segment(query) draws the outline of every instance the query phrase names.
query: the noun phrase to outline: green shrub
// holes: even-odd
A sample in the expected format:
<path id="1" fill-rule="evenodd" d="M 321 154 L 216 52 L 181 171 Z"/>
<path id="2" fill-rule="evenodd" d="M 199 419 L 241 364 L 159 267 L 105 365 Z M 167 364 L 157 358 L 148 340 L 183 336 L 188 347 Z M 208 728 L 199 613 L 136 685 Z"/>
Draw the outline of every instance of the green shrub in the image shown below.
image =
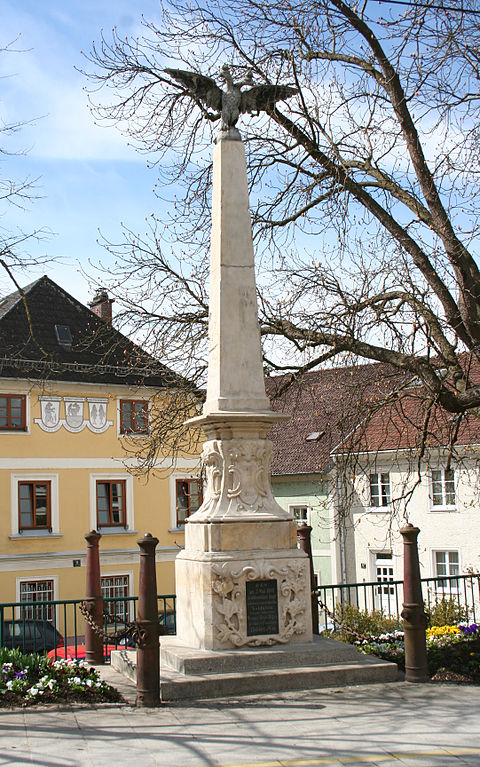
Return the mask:
<path id="1" fill-rule="evenodd" d="M 351 629 L 360 635 L 369 636 L 376 636 L 397 630 L 402 628 L 402 621 L 398 617 L 394 617 L 387 614 L 382 610 L 372 610 L 374 611 L 363 610 L 349 603 L 337 604 L 335 611 L 335 617 L 338 623 L 343 625 L 341 627 L 337 625 L 333 634 L 333 638 L 350 643 L 355 643 L 356 637 L 348 630 Z"/>
<path id="2" fill-rule="evenodd" d="M 430 620 L 430 626 L 434 626 L 455 625 L 461 622 L 468 621 L 468 609 L 462 606 L 453 598 L 444 598 L 437 600 L 431 604 L 426 605 L 425 610 Z"/>

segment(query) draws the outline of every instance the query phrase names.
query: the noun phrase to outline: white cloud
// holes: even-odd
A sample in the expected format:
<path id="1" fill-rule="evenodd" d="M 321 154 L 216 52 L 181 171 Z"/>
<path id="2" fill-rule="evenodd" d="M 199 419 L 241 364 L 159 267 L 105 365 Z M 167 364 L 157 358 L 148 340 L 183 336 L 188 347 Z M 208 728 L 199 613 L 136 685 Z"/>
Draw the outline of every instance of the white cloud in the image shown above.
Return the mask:
<path id="1" fill-rule="evenodd" d="M 9 149 L 28 146 L 30 156 L 43 159 L 145 161 L 127 143 L 126 138 L 115 128 L 96 125 L 88 107 L 87 96 L 83 89 L 87 80 L 73 67 L 82 65 L 81 48 L 89 49 L 91 43 L 90 30 L 79 28 L 72 37 L 71 17 L 62 20 L 58 14 L 34 18 L 9 6 L 0 38 L 0 46 L 18 38 L 15 48 L 21 52 L 0 55 L 0 76 L 2 80 L 1 117 L 4 122 L 14 122 L 43 117 L 11 140 Z"/>

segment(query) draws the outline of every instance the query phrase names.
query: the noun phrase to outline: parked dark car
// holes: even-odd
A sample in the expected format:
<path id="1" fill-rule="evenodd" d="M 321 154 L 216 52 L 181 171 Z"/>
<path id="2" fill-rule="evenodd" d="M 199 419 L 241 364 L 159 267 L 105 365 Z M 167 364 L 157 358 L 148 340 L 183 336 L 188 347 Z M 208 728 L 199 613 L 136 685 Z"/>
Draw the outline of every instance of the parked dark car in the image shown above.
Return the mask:
<path id="1" fill-rule="evenodd" d="M 42 653 L 46 653 L 56 647 L 60 647 L 64 645 L 64 640 L 61 634 L 55 629 L 53 625 L 45 621 L 29 620 L 4 620 L 2 628 L 2 646 L 9 648 L 18 648 L 22 651 L 28 653 L 33 652 Z"/>

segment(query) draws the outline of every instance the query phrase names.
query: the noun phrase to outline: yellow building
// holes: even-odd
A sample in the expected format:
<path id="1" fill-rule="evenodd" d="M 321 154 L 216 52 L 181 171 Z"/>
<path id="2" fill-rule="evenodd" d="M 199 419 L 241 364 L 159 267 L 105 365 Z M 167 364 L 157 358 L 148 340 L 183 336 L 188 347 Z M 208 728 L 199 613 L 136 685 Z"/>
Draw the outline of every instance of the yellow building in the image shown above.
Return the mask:
<path id="1" fill-rule="evenodd" d="M 170 472 L 165 468 L 171 464 L 167 456 L 159 460 L 157 470 L 148 477 L 135 475 L 135 447 L 146 440 L 153 417 L 161 413 L 167 392 L 181 380 L 115 329 L 111 321 L 111 299 L 101 290 L 88 309 L 45 276 L 0 302 L 0 485 L 1 511 L 0 544 L 0 603 L 47 599 L 79 599 L 85 595 L 86 532 L 95 528 L 103 534 L 100 542 L 102 583 L 105 596 L 138 595 L 138 547 L 135 540 L 147 531 L 158 537 L 157 558 L 157 592 L 174 594 L 174 560 L 179 547 L 184 546 L 183 521 L 202 501 L 197 459 L 181 458 Z"/>

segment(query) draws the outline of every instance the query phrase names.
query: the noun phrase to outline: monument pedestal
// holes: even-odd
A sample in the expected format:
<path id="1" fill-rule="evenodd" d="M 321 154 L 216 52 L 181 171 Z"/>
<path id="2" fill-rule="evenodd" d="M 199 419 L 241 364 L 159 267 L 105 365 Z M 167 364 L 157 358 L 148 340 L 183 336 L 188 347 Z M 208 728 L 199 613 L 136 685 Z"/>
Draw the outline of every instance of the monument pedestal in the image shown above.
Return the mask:
<path id="1" fill-rule="evenodd" d="M 309 605 L 310 580 L 308 557 L 296 547 L 296 524 L 291 521 L 276 522 L 229 522 L 194 524 L 188 526 L 188 546 L 176 558 L 177 633 L 185 647 L 214 650 L 311 641 L 312 627 Z"/>

